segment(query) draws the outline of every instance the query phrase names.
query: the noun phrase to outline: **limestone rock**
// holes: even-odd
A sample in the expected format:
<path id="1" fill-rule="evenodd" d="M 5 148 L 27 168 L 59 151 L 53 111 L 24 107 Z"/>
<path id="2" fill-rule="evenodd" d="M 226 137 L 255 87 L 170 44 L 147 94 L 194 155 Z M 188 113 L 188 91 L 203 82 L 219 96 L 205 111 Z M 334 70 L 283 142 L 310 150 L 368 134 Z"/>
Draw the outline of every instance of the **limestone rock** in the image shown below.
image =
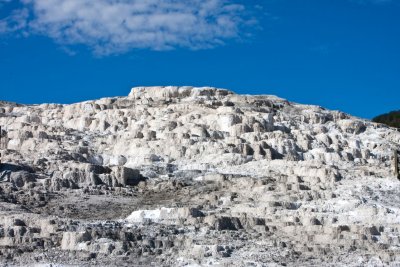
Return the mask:
<path id="1" fill-rule="evenodd" d="M 400 150 L 400 133 L 393 129 L 337 111 L 332 111 L 316 106 L 293 103 L 275 96 L 238 95 L 226 89 L 168 86 L 133 88 L 128 97 L 114 97 L 66 105 L 57 104 L 23 105 L 0 101 L 1 149 L 0 184 L 0 262 L 7 266 L 55 265 L 98 266 L 134 265 L 181 266 L 282 266 L 331 266 L 332 262 L 344 266 L 399 265 L 400 187 L 393 170 L 393 150 Z"/>

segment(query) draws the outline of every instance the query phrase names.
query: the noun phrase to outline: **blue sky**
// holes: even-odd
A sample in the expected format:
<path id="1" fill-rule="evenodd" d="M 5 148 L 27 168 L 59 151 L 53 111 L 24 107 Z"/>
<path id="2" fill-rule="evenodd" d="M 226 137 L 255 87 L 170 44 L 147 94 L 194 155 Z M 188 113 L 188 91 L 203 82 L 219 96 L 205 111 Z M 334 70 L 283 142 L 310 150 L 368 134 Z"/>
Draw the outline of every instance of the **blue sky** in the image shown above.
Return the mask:
<path id="1" fill-rule="evenodd" d="M 357 116 L 368 118 L 392 110 L 400 109 L 400 0 L 209 0 L 20 0 L 0 0 L 0 99 L 24 103 L 39 103 L 46 102 L 69 103 L 109 96 L 127 95 L 131 87 L 146 85 L 180 85 L 211 86 L 227 88 L 239 93 L 252 94 L 273 94 L 295 102 L 318 105 L 347 112 Z"/>

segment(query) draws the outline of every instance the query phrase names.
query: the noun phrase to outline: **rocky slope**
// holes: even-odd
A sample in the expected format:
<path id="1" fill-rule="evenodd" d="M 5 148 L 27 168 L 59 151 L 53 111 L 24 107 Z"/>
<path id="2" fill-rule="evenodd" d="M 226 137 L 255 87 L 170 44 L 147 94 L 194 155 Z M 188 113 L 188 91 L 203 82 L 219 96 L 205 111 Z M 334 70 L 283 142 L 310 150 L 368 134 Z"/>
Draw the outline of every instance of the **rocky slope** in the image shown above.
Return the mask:
<path id="1" fill-rule="evenodd" d="M 336 111 L 330 111 L 320 107 L 293 103 L 273 96 L 238 95 L 225 89 L 181 87 L 132 88 L 128 97 L 107 98 L 69 105 L 47 104 L 27 106 L 0 101 L 0 113 L 2 160 L 0 175 L 0 266 L 21 266 L 37 264 L 63 266 L 209 266 L 344 265 L 348 266 L 400 264 L 400 187 L 392 168 L 393 149 L 400 150 L 400 133 L 394 129 Z"/>

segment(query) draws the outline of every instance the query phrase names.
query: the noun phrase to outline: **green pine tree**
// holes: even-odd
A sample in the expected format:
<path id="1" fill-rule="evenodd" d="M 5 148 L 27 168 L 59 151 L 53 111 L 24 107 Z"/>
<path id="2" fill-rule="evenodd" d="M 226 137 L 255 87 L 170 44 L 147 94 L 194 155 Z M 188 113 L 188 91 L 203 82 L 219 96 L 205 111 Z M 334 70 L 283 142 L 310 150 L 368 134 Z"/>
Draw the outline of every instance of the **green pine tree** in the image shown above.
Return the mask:
<path id="1" fill-rule="evenodd" d="M 396 111 L 392 111 L 388 113 L 380 115 L 374 118 L 373 119 L 374 122 L 381 123 L 385 124 L 389 126 L 399 128 L 400 130 L 400 110 Z"/>

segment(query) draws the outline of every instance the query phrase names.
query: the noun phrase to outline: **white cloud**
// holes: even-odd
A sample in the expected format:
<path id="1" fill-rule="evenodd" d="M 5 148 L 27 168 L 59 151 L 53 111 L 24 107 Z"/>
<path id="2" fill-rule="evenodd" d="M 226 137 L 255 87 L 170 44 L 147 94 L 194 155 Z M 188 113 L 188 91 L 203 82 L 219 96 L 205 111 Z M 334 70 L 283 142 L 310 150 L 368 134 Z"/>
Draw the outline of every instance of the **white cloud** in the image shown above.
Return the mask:
<path id="1" fill-rule="evenodd" d="M 254 23 L 254 19 L 249 17 L 245 6 L 233 3 L 227 0 L 21 0 L 24 8 L 16 11 L 7 18 L 0 21 L 0 32 L 19 31 L 23 30 L 33 34 L 39 34 L 49 36 L 62 45 L 69 45 L 82 44 L 90 47 L 97 54 L 108 54 L 117 53 L 139 48 L 161 50 L 183 47 L 194 49 L 210 48 L 222 44 L 228 39 L 241 37 L 243 27 L 247 24 Z"/>
<path id="2" fill-rule="evenodd" d="M 27 20 L 29 15 L 29 11 L 28 10 L 24 8 L 25 9 L 14 10 L 9 16 L 4 19 L 0 20 L 0 34 L 9 33 L 19 31 L 23 31 L 27 26 Z M 5 0 L 1 0 L 2 2 L 7 1 Z"/>

